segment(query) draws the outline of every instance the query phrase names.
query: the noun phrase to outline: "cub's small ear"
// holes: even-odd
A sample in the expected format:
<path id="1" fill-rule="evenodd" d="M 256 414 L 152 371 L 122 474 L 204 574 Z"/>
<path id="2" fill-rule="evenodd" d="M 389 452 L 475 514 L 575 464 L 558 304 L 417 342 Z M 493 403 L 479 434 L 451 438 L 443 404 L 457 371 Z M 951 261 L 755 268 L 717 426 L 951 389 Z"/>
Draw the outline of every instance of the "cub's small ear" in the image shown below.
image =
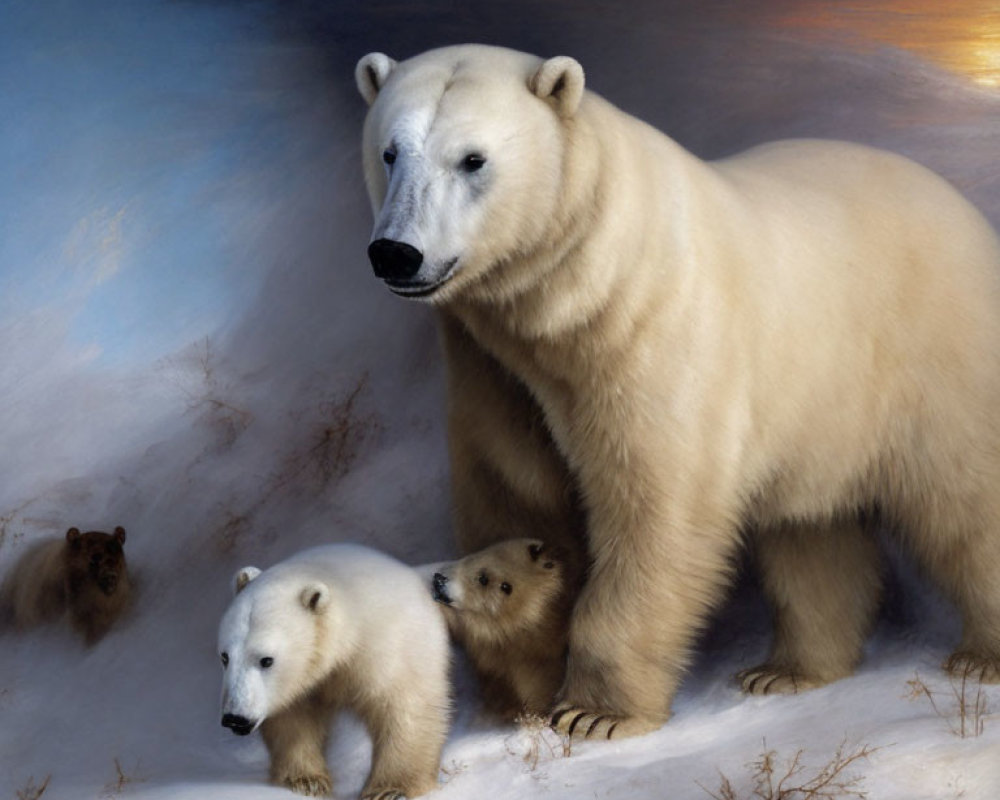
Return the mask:
<path id="1" fill-rule="evenodd" d="M 118 526 L 114 530 L 114 537 L 121 545 L 125 542 L 127 537 L 125 528 Z"/>
<path id="2" fill-rule="evenodd" d="M 381 52 L 372 52 L 362 57 L 358 62 L 355 69 L 355 79 L 358 90 L 369 106 L 373 104 L 389 76 L 398 63 L 394 60 Z"/>
<path id="3" fill-rule="evenodd" d="M 67 532 L 66 537 L 67 542 L 73 542 L 78 539 L 81 535 L 79 529 L 75 527 L 71 527 Z"/>
<path id="4" fill-rule="evenodd" d="M 539 98 L 552 101 L 557 112 L 562 118 L 570 118 L 575 115 L 583 96 L 585 81 L 583 67 L 574 59 L 567 56 L 558 56 L 545 61 L 529 81 L 529 88 Z"/>
<path id="5" fill-rule="evenodd" d="M 304 587 L 300 594 L 300 601 L 305 609 L 318 613 L 322 612 L 329 604 L 330 596 L 330 592 L 328 587 L 322 583 L 316 582 L 308 585 Z"/>
<path id="6" fill-rule="evenodd" d="M 238 570 L 233 579 L 233 586 L 234 596 L 239 594 L 247 585 L 261 574 L 261 570 L 253 566 L 249 566 Z"/>

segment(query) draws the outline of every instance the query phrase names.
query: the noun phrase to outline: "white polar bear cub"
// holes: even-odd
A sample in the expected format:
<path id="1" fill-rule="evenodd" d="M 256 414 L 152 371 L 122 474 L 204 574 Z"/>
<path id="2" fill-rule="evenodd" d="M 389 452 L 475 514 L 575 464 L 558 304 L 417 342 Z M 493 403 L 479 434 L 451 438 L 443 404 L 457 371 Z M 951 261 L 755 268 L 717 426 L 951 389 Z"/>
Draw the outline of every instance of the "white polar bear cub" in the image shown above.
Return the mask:
<path id="1" fill-rule="evenodd" d="M 371 734 L 373 745 L 372 767 L 362 793 L 363 800 L 390 800 L 421 795 L 435 787 L 449 716 L 449 642 L 445 623 L 424 582 L 414 570 L 388 556 L 361 546 L 340 544 L 310 548 L 263 572 L 255 567 L 243 568 L 234 577 L 235 598 L 221 619 L 218 643 L 223 668 L 222 724 L 241 736 L 260 728 L 269 752 L 271 781 L 305 795 L 329 795 L 333 784 L 324 756 L 332 717 L 339 707 L 348 707 L 360 716 Z"/>

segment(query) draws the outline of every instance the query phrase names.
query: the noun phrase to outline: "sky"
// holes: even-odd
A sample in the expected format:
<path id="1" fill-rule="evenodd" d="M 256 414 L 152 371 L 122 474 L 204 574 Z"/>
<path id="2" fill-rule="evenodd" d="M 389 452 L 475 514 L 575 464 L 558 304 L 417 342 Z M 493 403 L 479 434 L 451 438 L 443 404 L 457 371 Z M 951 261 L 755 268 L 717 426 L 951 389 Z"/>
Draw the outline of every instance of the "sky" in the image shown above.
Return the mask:
<path id="1" fill-rule="evenodd" d="M 844 138 L 894 149 L 939 170 L 1000 224 L 1000 12 L 993 3 L 801 0 L 468 2 L 120 0 L 8 0 L 0 7 L 0 453 L 0 571 L 8 569 L 32 542 L 68 529 L 125 527 L 139 592 L 133 615 L 98 647 L 87 651 L 60 625 L 22 636 L 0 633 L 0 799 L 51 776 L 43 798 L 288 797 L 265 786 L 266 762 L 259 739 L 237 741 L 218 726 L 219 670 L 213 643 L 233 570 L 250 563 L 267 565 L 319 541 L 362 541 L 416 565 L 452 556 L 442 366 L 433 319 L 426 308 L 391 297 L 372 277 L 365 253 L 372 219 L 357 157 L 364 106 L 353 85 L 353 66 L 362 54 L 376 49 L 401 58 L 444 43 L 482 41 L 581 60 L 589 86 L 707 159 L 791 135 Z M 458 661 L 456 721 L 446 752 L 443 797 L 655 797 L 694 798 L 724 770 L 736 778 L 767 744 L 823 761 L 844 738 L 882 747 L 866 767 L 872 798 L 996 798 L 1000 719 L 988 718 L 983 736 L 961 740 L 948 729 L 949 688 L 936 667 L 955 640 L 955 614 L 898 558 L 890 601 L 858 676 L 802 698 L 742 698 L 727 676 L 767 650 L 767 620 L 751 585 L 740 589 L 712 627 L 667 727 L 637 742 L 562 751 L 562 743 L 490 724 L 478 716 L 474 689 Z M 330 757 L 342 767 L 337 797 L 350 797 L 363 781 L 368 744 L 355 723 L 345 722 Z M 917 669 L 940 695 L 944 716 L 905 695 Z"/>

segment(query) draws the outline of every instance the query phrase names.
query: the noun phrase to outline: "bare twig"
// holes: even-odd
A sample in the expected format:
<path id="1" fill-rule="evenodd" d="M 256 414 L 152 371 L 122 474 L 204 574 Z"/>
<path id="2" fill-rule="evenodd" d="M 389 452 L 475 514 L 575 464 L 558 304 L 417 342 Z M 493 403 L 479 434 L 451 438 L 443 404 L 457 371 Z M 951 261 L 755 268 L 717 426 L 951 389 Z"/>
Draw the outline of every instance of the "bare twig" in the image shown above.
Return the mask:
<path id="1" fill-rule="evenodd" d="M 529 771 L 534 771 L 540 762 L 571 756 L 571 742 L 570 738 L 553 730 L 549 724 L 548 718 L 540 715 L 521 714 L 515 719 L 519 729 L 505 739 L 505 748 L 508 754 L 520 758 L 527 766 Z"/>
<path id="2" fill-rule="evenodd" d="M 720 771 L 720 786 L 715 792 L 698 783 L 699 787 L 715 800 L 779 800 L 835 800 L 852 797 L 862 800 L 868 796 L 860 787 L 864 777 L 846 775 L 845 771 L 860 760 L 866 759 L 880 748 L 865 745 L 849 753 L 845 752 L 847 742 L 842 742 L 831 759 L 811 776 L 807 775 L 806 768 L 802 762 L 803 750 L 797 750 L 782 769 L 778 765 L 776 751 L 767 749 L 765 740 L 761 755 L 746 766 L 751 770 L 749 794 L 739 795 L 731 780 Z"/>
<path id="3" fill-rule="evenodd" d="M 913 679 L 906 681 L 910 691 L 906 696 L 909 700 L 926 698 L 937 716 L 945 720 L 953 734 L 962 738 L 977 737 L 983 733 L 986 717 L 990 714 L 988 701 L 981 680 L 974 682 L 975 694 L 970 694 L 973 687 L 969 682 L 967 673 L 958 678 L 949 678 L 949 687 L 952 698 L 952 706 L 950 710 L 941 707 L 935 697 L 940 694 L 931 689 L 916 671 Z"/>
<path id="4" fill-rule="evenodd" d="M 43 780 L 41 784 L 36 786 L 34 782 L 34 777 L 29 777 L 28 781 L 24 788 L 16 791 L 17 800 L 37 800 L 42 797 L 48 786 L 51 779 L 51 773 Z"/>
<path id="5" fill-rule="evenodd" d="M 113 761 L 116 772 L 116 777 L 104 786 L 102 797 L 109 798 L 116 798 L 122 795 L 130 784 L 143 782 L 144 779 L 127 775 L 124 771 L 118 758 L 114 758 Z"/>

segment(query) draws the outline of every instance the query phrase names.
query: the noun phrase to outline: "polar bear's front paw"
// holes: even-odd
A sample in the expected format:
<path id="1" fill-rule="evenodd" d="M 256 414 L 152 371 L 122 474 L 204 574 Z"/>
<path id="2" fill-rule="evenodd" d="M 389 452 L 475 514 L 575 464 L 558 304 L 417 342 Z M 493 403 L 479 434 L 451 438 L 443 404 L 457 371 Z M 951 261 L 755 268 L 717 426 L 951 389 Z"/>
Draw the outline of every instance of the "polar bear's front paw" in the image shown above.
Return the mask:
<path id="1" fill-rule="evenodd" d="M 283 780 L 283 784 L 292 791 L 305 796 L 322 797 L 332 796 L 332 779 L 329 773 L 322 773 L 318 774 L 287 777 Z"/>
<path id="2" fill-rule="evenodd" d="M 1000 659 L 994 658 L 965 650 L 959 650 L 952 654 L 944 664 L 945 671 L 955 678 L 991 684 L 1000 683 Z"/>
<path id="3" fill-rule="evenodd" d="M 406 800 L 407 796 L 403 790 L 395 788 L 375 788 L 365 791 L 361 796 L 361 800 Z"/>
<path id="4" fill-rule="evenodd" d="M 741 688 L 745 693 L 755 695 L 780 694 L 793 694 L 823 685 L 823 681 L 818 680 L 807 677 L 787 667 L 773 664 L 764 664 L 741 671 L 735 677 Z"/>
<path id="5" fill-rule="evenodd" d="M 557 732 L 571 738 L 604 740 L 619 739 L 645 734 L 659 727 L 656 723 L 638 718 L 604 713 L 571 706 L 561 706 L 554 711 L 549 724 Z"/>

